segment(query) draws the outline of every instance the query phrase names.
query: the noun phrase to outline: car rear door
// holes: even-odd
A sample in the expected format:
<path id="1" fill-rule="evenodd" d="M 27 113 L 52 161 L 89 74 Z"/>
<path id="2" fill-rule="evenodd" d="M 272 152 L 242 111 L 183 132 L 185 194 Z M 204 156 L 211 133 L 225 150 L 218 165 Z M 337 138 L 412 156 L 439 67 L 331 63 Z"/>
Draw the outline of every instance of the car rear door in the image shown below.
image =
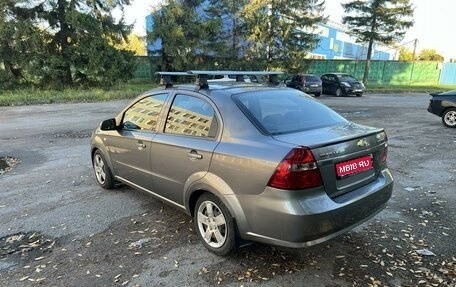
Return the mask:
<path id="1" fill-rule="evenodd" d="M 162 132 L 158 133 L 153 140 L 151 152 L 153 180 L 154 180 L 155 192 L 168 199 L 180 205 L 184 204 L 184 190 L 187 185 L 205 176 L 209 168 L 213 152 L 219 142 L 218 138 L 220 121 L 212 103 L 201 95 L 197 93 L 188 91 L 175 92 L 174 98 L 167 115 L 166 121 L 161 128 Z"/>

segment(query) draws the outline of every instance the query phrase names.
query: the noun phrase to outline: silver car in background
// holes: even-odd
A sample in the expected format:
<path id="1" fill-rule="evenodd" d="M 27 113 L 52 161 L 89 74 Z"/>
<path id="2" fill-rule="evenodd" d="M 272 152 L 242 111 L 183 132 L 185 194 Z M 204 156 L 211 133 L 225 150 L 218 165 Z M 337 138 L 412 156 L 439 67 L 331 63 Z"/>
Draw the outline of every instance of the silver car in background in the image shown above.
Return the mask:
<path id="1" fill-rule="evenodd" d="M 334 238 L 367 220 L 383 209 L 391 195 L 393 187 L 393 178 L 387 167 L 387 138 L 383 129 L 364 126 L 348 121 L 331 109 L 309 96 L 296 89 L 266 86 L 250 83 L 229 83 L 209 85 L 204 79 L 213 72 L 195 71 L 201 84 L 173 86 L 167 81 L 165 88 L 159 88 L 146 92 L 135 99 L 115 118 L 104 121 L 93 133 L 91 143 L 91 155 L 97 181 L 103 188 L 112 188 L 118 183 L 123 183 L 148 193 L 182 210 L 192 216 L 199 236 L 206 247 L 216 254 L 227 255 L 236 249 L 241 239 L 297 248 L 309 246 Z"/>

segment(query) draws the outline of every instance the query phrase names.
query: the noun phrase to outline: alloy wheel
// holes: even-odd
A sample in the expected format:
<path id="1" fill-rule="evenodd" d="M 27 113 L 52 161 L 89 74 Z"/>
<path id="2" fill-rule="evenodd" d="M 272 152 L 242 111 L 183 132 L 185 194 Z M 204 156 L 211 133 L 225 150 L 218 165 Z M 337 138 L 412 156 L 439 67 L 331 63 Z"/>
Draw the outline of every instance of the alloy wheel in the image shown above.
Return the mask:
<path id="1" fill-rule="evenodd" d="M 217 206 L 214 202 L 210 201 L 203 201 L 199 206 L 196 217 L 197 221 L 198 228 L 202 238 L 210 247 L 216 248 L 220 248 L 224 244 L 227 239 L 227 224 L 225 216 L 219 206 Z"/>
<path id="2" fill-rule="evenodd" d="M 94 167 L 95 173 L 97 180 L 101 185 L 105 184 L 106 180 L 106 173 L 105 164 L 103 159 L 100 154 L 95 154 L 94 159 Z"/>
<path id="3" fill-rule="evenodd" d="M 443 122 L 446 126 L 451 127 L 456 127 L 456 109 L 451 109 L 447 111 L 446 111 L 443 116 Z"/>

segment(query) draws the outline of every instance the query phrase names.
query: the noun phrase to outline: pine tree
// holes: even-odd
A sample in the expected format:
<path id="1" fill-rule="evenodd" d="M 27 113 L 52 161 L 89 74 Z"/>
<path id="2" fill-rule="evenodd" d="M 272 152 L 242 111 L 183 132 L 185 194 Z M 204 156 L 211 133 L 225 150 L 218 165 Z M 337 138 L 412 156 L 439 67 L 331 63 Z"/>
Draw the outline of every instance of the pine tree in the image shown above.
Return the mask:
<path id="1" fill-rule="evenodd" d="M 250 35 L 247 39 L 250 45 L 249 57 L 252 59 L 260 59 L 265 60 L 269 69 L 277 66 L 292 71 L 296 71 L 300 70 L 302 61 L 308 52 L 316 47 L 318 43 L 318 37 L 315 33 L 318 24 L 326 20 L 323 16 L 324 5 L 324 1 L 314 0 L 301 1 L 293 0 L 288 1 L 278 0 L 253 0 L 244 9 L 244 16 L 248 26 L 248 30 Z"/>
<path id="2" fill-rule="evenodd" d="M 210 49 L 207 36 L 211 31 L 206 28 L 202 23 L 201 15 L 197 11 L 200 7 L 200 1 L 169 0 L 156 11 L 152 15 L 153 28 L 147 35 L 148 39 L 156 49 L 149 50 L 152 55 L 157 55 L 161 56 L 161 65 L 160 69 L 165 71 L 182 70 L 190 69 L 195 67 L 197 61 L 202 61 L 201 57 L 203 57 L 209 53 Z"/>
<path id="3" fill-rule="evenodd" d="M 33 71 L 40 60 L 44 49 L 41 37 L 41 32 L 39 28 L 35 27 L 33 21 L 38 15 L 42 8 L 40 5 L 31 9 L 16 6 L 18 1 L 12 0 L 0 1 L 0 88 L 15 88 L 19 84 L 34 80 L 34 76 L 27 71 Z"/>
<path id="4" fill-rule="evenodd" d="M 211 40 L 213 52 L 220 58 L 225 58 L 229 60 L 227 64 L 228 66 L 232 66 L 238 63 L 238 60 L 244 56 L 245 40 L 246 36 L 246 25 L 245 21 L 242 17 L 242 12 L 244 8 L 249 2 L 245 0 L 210 0 L 205 10 L 209 18 L 203 23 L 207 26 L 211 26 L 218 29 Z"/>
<path id="5" fill-rule="evenodd" d="M 70 87 L 76 85 L 89 85 L 110 84 L 126 79 L 132 74 L 134 67 L 133 53 L 126 51 L 119 51 L 114 46 L 126 38 L 131 28 L 120 21 L 116 21 L 111 14 L 114 9 L 129 4 L 129 0 L 120 0 L 116 1 L 106 0 L 54 0 L 40 1 L 8 0 L 3 2 L 0 31 L 0 54 L 7 71 L 16 78 L 28 83 L 57 88 Z M 10 65 L 8 61 L 9 57 L 17 62 Z"/>
<path id="6" fill-rule="evenodd" d="M 348 27 L 348 31 L 357 37 L 357 41 L 363 43 L 368 43 L 368 47 L 364 74 L 363 81 L 367 85 L 369 75 L 370 61 L 372 54 L 373 43 L 376 42 L 388 45 L 393 43 L 402 39 L 405 34 L 407 29 L 411 27 L 414 23 L 412 18 L 414 10 L 409 0 L 355 0 L 342 5 L 347 15 L 343 17 L 342 22 Z"/>

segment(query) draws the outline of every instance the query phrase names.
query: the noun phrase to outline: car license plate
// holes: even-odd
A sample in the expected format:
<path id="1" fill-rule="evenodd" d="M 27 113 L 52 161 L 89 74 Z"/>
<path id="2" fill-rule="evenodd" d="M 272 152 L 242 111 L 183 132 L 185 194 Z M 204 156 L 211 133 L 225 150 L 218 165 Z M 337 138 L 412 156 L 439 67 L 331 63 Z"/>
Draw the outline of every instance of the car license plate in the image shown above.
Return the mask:
<path id="1" fill-rule="evenodd" d="M 318 85 L 316 84 L 312 84 L 311 87 L 318 87 Z"/>
<path id="2" fill-rule="evenodd" d="M 365 171 L 369 170 L 373 168 L 373 162 L 372 157 L 373 156 L 370 155 L 352 160 L 347 161 L 336 164 L 336 172 L 338 177 L 340 178 L 348 176 Z"/>

